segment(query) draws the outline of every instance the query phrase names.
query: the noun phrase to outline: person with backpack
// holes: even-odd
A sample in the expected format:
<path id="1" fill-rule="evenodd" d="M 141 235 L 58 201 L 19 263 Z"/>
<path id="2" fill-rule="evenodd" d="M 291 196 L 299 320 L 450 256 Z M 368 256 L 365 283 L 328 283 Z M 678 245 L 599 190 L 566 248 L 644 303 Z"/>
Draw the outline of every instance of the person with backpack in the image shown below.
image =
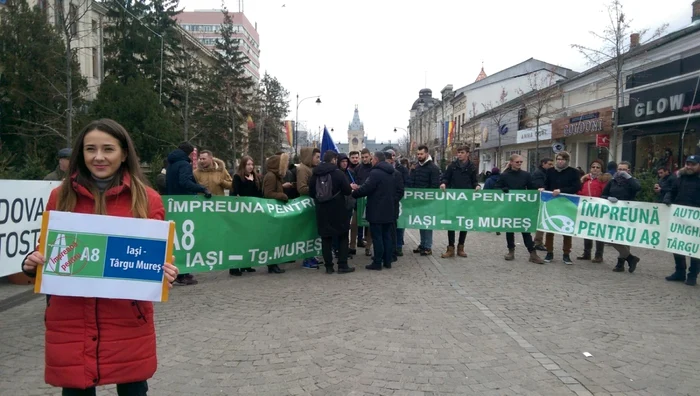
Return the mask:
<path id="1" fill-rule="evenodd" d="M 322 240 L 322 252 L 327 275 L 334 273 L 333 255 L 332 246 L 334 237 L 339 241 L 338 264 L 338 274 L 354 272 L 356 268 L 348 266 L 348 244 L 350 225 L 345 197 L 351 195 L 352 191 L 350 184 L 343 173 L 337 166 L 338 154 L 328 149 L 324 154 L 323 163 L 314 167 L 308 184 L 309 195 L 315 202 L 316 217 L 318 233 Z"/>

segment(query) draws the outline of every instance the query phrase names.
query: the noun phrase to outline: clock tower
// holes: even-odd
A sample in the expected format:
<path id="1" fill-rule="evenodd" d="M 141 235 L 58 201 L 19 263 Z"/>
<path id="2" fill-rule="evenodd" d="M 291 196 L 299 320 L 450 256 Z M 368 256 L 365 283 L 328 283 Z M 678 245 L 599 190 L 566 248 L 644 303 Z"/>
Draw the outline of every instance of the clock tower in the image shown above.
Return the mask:
<path id="1" fill-rule="evenodd" d="M 364 147 L 364 141 L 365 137 L 364 126 L 360 120 L 359 115 L 358 107 L 356 104 L 352 121 L 349 125 L 348 132 L 348 151 L 361 151 Z"/>

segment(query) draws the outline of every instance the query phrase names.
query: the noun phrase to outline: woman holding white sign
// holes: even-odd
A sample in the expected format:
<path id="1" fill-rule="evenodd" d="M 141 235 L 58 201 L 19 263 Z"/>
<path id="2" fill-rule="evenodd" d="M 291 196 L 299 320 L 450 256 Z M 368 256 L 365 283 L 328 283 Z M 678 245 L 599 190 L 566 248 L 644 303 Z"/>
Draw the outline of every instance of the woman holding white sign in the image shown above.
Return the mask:
<path id="1" fill-rule="evenodd" d="M 117 384 L 117 394 L 122 395 L 139 396 L 146 395 L 148 390 L 147 380 L 152 377 L 157 368 L 155 327 L 152 303 L 118 299 L 47 296 L 45 345 L 45 382 L 63 388 L 62 395 L 96 395 L 95 385 Z M 160 195 L 148 186 L 142 174 L 133 142 L 125 129 L 114 120 L 102 119 L 88 124 L 78 137 L 71 156 L 69 175 L 60 186 L 52 191 L 45 210 L 163 220 L 165 212 Z M 44 257 L 38 252 L 32 252 L 23 263 L 23 273 L 35 277 L 37 268 L 44 265 Z M 163 267 L 166 279 L 172 284 L 179 270 L 170 263 L 165 263 Z"/>

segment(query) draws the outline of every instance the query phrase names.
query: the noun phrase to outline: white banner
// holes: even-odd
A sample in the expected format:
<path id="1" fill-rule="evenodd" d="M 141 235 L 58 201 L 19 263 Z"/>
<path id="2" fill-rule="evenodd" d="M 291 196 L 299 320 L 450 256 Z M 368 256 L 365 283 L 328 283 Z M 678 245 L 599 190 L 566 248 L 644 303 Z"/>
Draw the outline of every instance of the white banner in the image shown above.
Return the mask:
<path id="1" fill-rule="evenodd" d="M 42 217 L 51 190 L 59 185 L 60 181 L 0 180 L 0 277 L 21 272 L 21 262 L 28 253 L 36 249 L 40 233 Z"/>

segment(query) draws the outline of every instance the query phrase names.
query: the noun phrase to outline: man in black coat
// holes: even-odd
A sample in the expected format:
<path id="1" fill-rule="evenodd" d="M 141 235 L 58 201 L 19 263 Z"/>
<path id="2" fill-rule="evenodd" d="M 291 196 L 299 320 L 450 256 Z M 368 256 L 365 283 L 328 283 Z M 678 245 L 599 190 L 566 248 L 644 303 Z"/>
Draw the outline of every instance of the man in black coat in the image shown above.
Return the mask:
<path id="1" fill-rule="evenodd" d="M 417 156 L 418 162 L 415 168 L 411 173 L 411 188 L 434 189 L 439 188 L 440 182 L 440 169 L 434 163 L 429 153 L 428 147 L 424 145 L 420 145 L 417 149 Z M 418 253 L 422 256 L 432 255 L 433 230 L 427 230 L 419 229 L 420 239 L 420 245 L 412 252 Z"/>
<path id="2" fill-rule="evenodd" d="M 626 161 L 621 161 L 618 165 L 617 171 L 611 180 L 605 186 L 600 198 L 607 199 L 615 205 L 618 201 L 634 201 L 641 188 L 640 182 L 631 175 L 631 164 Z M 624 272 L 624 263 L 628 263 L 630 273 L 634 272 L 640 260 L 640 258 L 631 254 L 630 246 L 621 244 L 611 244 L 612 247 L 617 250 L 619 254 L 616 265 L 613 270 L 615 272 Z"/>
<path id="3" fill-rule="evenodd" d="M 474 189 L 478 191 L 481 187 L 478 182 L 477 170 L 475 165 L 470 161 L 469 157 L 470 149 L 466 146 L 460 146 L 457 150 L 457 159 L 448 165 L 447 170 L 442 174 L 440 190 L 453 189 Z M 455 257 L 455 231 L 451 230 L 448 233 L 448 244 L 446 253 L 442 254 L 440 258 L 450 258 Z M 464 247 L 467 231 L 459 231 L 459 243 L 457 247 L 457 254 L 461 257 L 467 257 Z"/>
<path id="4" fill-rule="evenodd" d="M 167 195 L 195 195 L 199 193 L 204 194 L 205 198 L 211 198 L 211 194 L 207 188 L 197 183 L 193 173 L 190 155 L 194 150 L 194 146 L 188 142 L 183 142 L 177 148 L 168 155 L 167 160 L 169 165 L 166 170 L 166 189 Z M 189 273 L 177 275 L 176 282 L 183 285 L 194 285 L 199 282 Z"/>
<path id="5" fill-rule="evenodd" d="M 662 203 L 665 198 L 667 193 L 669 193 L 674 182 L 675 178 L 671 173 L 668 168 L 659 168 L 657 171 L 658 178 L 658 182 L 654 186 L 654 191 L 656 195 L 655 202 Z"/>
<path id="6" fill-rule="evenodd" d="M 510 157 L 510 161 L 507 167 L 501 174 L 495 184 L 495 189 L 500 189 L 507 194 L 512 190 L 533 190 L 535 186 L 532 180 L 532 176 L 526 171 L 522 170 L 523 158 L 519 155 L 515 154 Z M 538 264 L 544 264 L 544 261 L 537 255 L 531 233 L 522 233 L 523 241 L 530 255 L 529 261 Z M 515 260 L 515 246 L 514 233 L 510 232 L 506 232 L 506 237 L 508 253 L 503 259 L 510 261 Z"/>
<path id="7" fill-rule="evenodd" d="M 678 172 L 678 176 L 674 181 L 669 192 L 665 195 L 664 202 L 668 205 L 675 204 L 688 206 L 697 208 L 700 207 L 700 155 L 692 155 L 687 157 L 685 167 Z M 697 277 L 700 270 L 700 258 L 690 257 L 690 267 L 686 278 L 686 256 L 674 254 L 675 268 L 675 273 L 665 278 L 669 281 L 685 281 L 686 285 L 695 286 L 697 282 Z"/>
<path id="8" fill-rule="evenodd" d="M 315 200 L 316 218 L 318 233 L 322 240 L 322 252 L 327 275 L 334 272 L 332 243 L 335 236 L 339 242 L 338 265 L 338 273 L 341 274 L 353 272 L 356 268 L 348 266 L 348 237 L 350 226 L 347 213 L 345 196 L 351 195 L 352 191 L 350 184 L 343 173 L 337 166 L 337 153 L 329 150 L 324 154 L 323 163 L 313 168 L 309 183 L 309 196 Z M 318 186 L 327 183 L 331 183 L 330 198 L 321 196 L 322 191 L 319 191 Z"/>
<path id="9" fill-rule="evenodd" d="M 393 174 L 395 181 L 396 190 L 394 211 L 395 219 L 394 223 L 392 225 L 391 238 L 392 236 L 392 261 L 397 261 L 399 254 L 399 247 L 398 243 L 400 235 L 402 243 L 401 246 L 403 245 L 403 233 L 404 229 L 401 229 L 401 232 L 399 236 L 399 230 L 397 226 L 397 222 L 399 217 L 400 203 L 404 195 L 405 189 L 404 179 L 402 174 L 397 168 L 397 163 L 395 160 L 395 152 L 390 149 L 385 152 L 386 162 L 393 166 L 395 171 Z"/>
<path id="10" fill-rule="evenodd" d="M 569 166 L 570 158 L 570 154 L 564 150 L 556 154 L 554 167 L 548 169 L 546 173 L 546 182 L 543 189 L 552 192 L 554 197 L 561 193 L 570 194 L 577 194 L 581 187 L 580 175 L 578 169 Z M 563 260 L 565 264 L 572 266 L 573 262 L 570 257 L 572 245 L 572 236 L 563 235 Z M 553 252 L 554 234 L 548 232 L 545 237 L 545 245 L 547 253 L 544 259 L 545 263 L 550 263 L 553 259 Z"/>
<path id="11" fill-rule="evenodd" d="M 350 168 L 355 172 L 356 180 L 355 184 L 361 185 L 364 183 L 373 167 L 372 162 L 372 155 L 368 148 L 361 149 L 361 162 L 357 164 L 354 168 Z M 371 256 L 372 241 L 370 227 L 359 227 L 357 237 L 358 237 L 357 246 L 360 247 L 365 247 L 365 252 L 366 256 Z M 351 165 L 353 160 L 351 155 Z"/>
<path id="12" fill-rule="evenodd" d="M 540 160 L 539 166 L 532 174 L 532 181 L 534 186 L 538 189 L 546 187 L 546 183 L 547 179 L 546 174 L 548 169 L 552 168 L 555 164 L 551 158 L 544 158 Z M 544 244 L 544 232 L 538 230 L 535 235 L 534 241 L 536 250 L 545 251 L 547 250 Z"/>
<path id="13" fill-rule="evenodd" d="M 385 268 L 391 268 L 393 254 L 391 232 L 395 217 L 395 206 L 396 190 L 393 167 L 385 161 L 385 154 L 377 151 L 372 158 L 373 168 L 364 183 L 360 187 L 356 184 L 352 185 L 353 190 L 352 197 L 359 198 L 367 196 L 366 215 L 373 236 L 374 250 L 373 263 L 364 268 L 370 270 L 382 271 L 382 263 Z"/>

